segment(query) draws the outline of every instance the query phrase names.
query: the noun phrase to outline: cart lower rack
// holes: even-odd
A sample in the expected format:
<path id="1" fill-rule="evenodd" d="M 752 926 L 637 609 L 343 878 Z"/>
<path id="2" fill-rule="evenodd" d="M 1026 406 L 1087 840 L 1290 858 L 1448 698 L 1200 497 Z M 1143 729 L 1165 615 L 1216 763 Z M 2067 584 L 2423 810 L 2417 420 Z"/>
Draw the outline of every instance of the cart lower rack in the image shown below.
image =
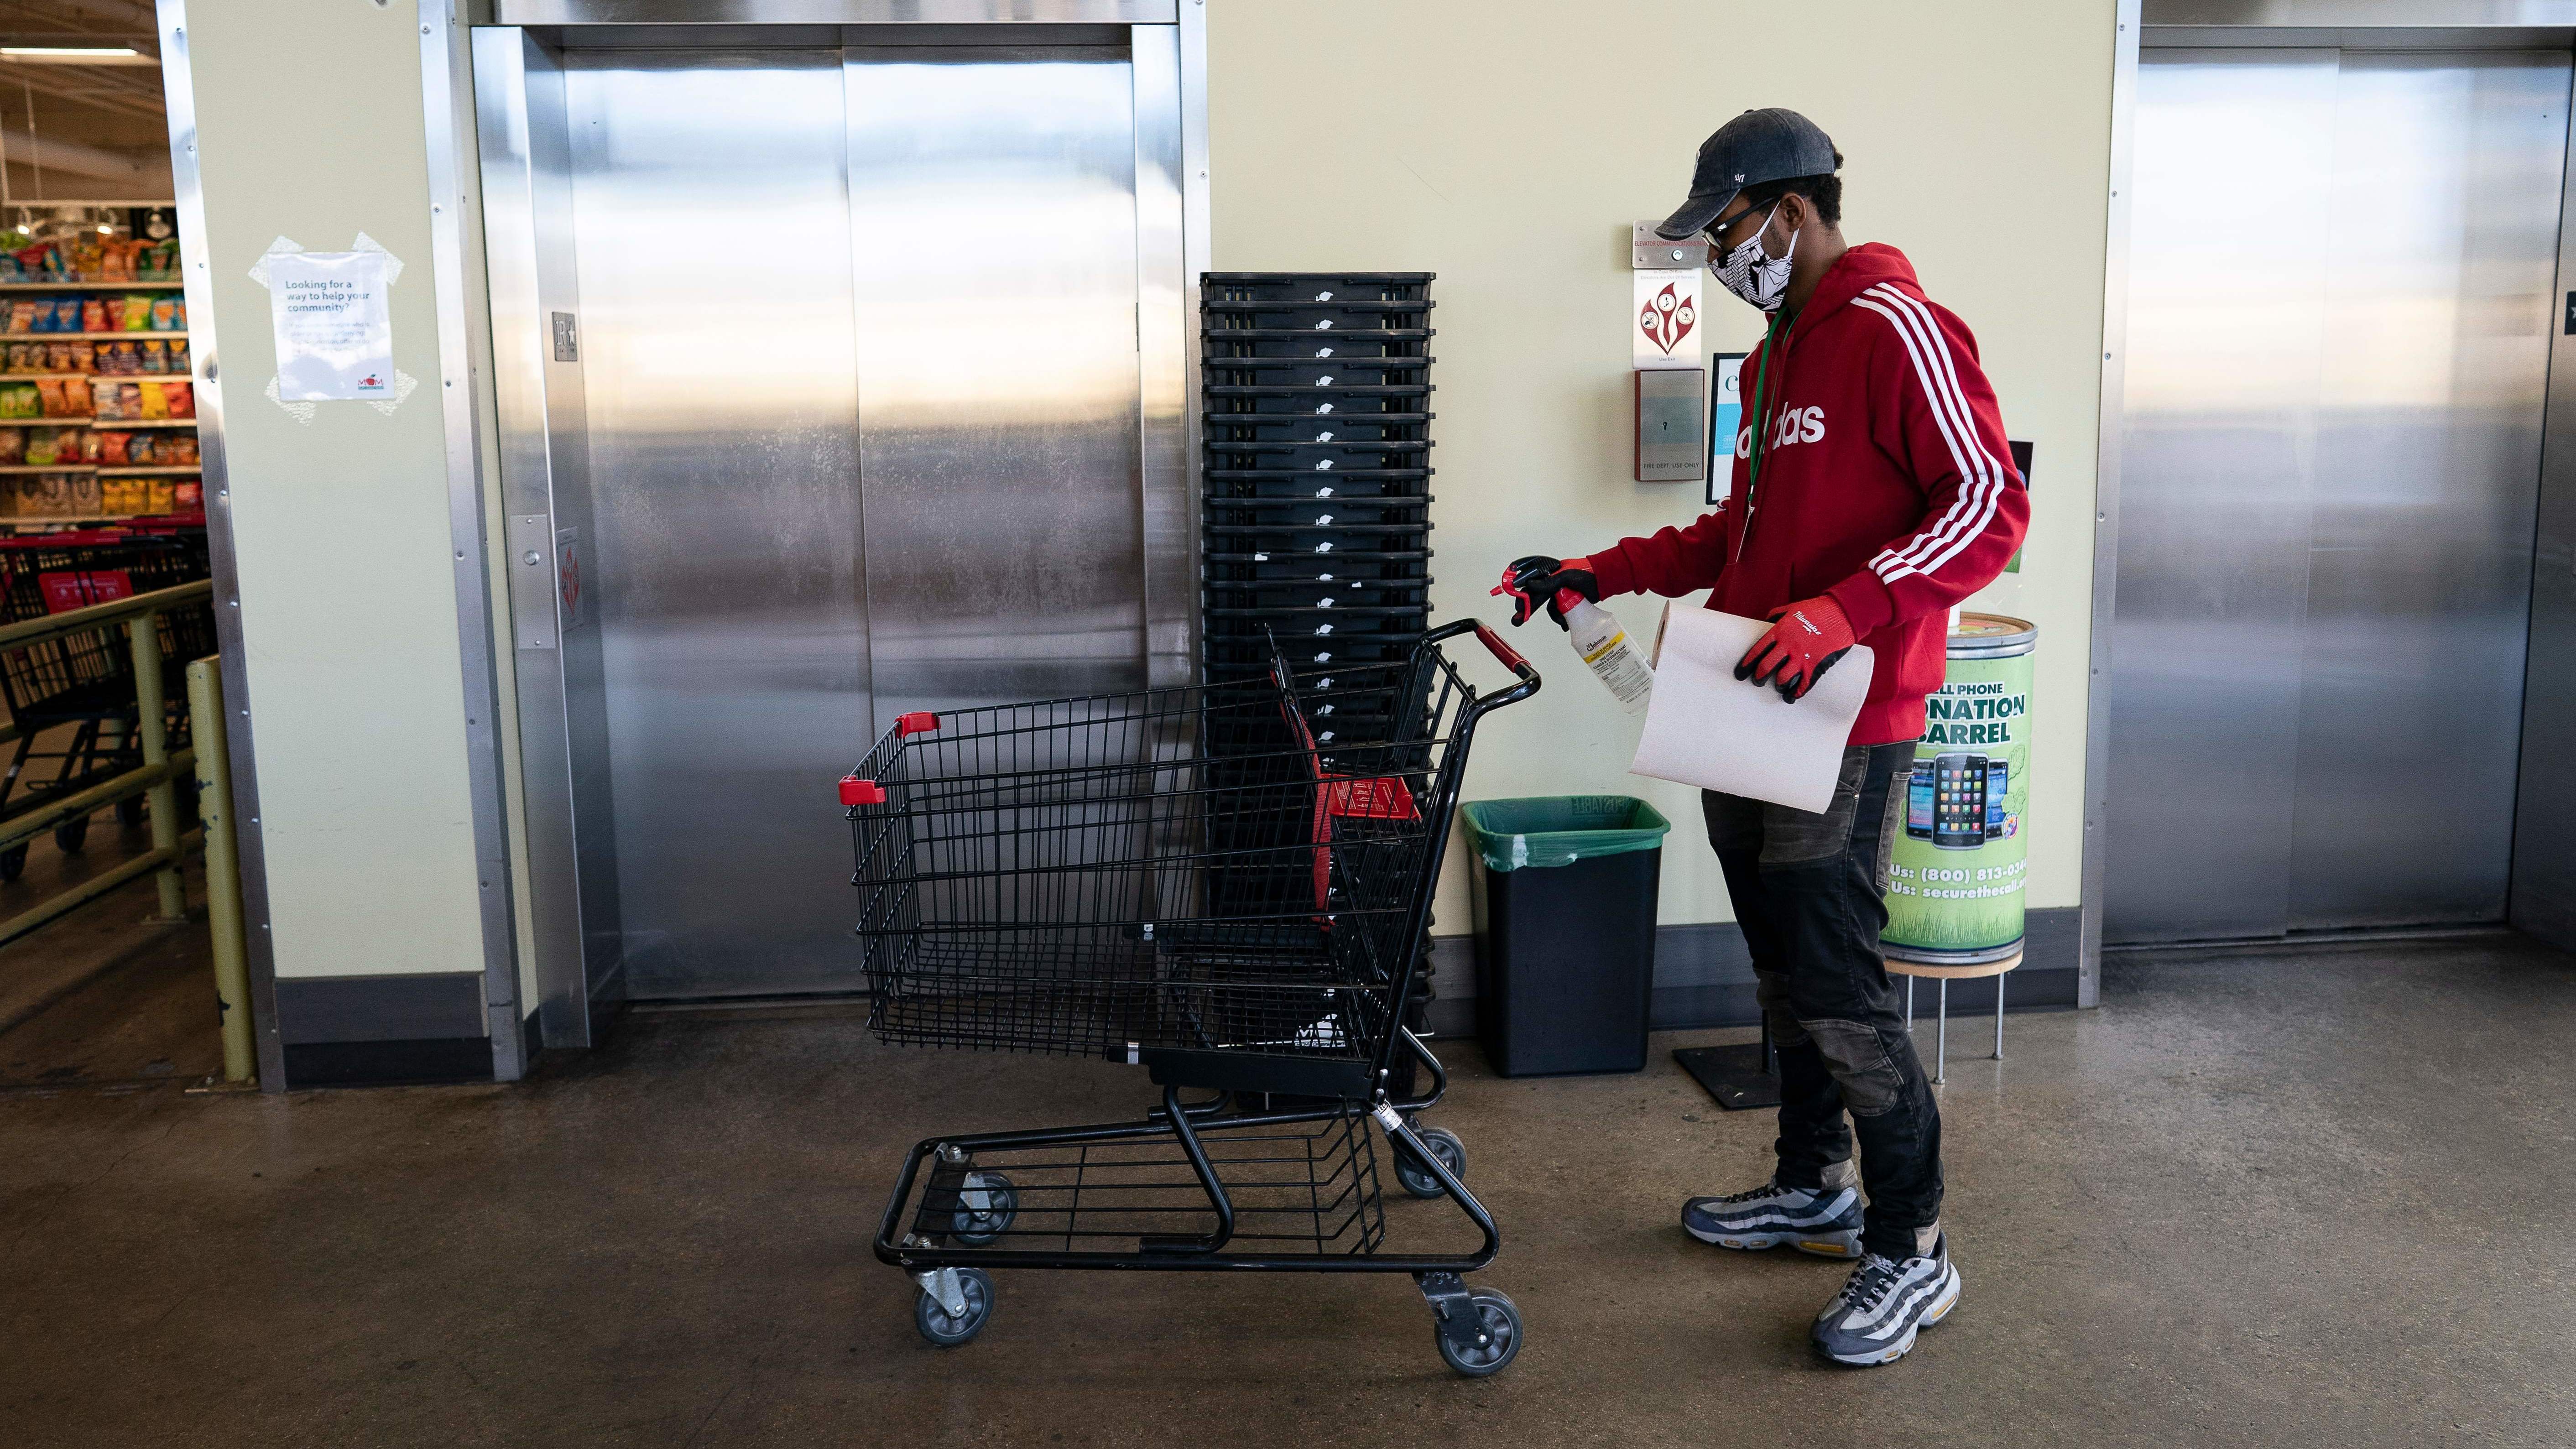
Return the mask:
<path id="1" fill-rule="evenodd" d="M 1430 631 L 1403 662 L 1297 675 L 1274 649 L 1268 680 L 906 716 L 841 785 L 853 831 L 872 1028 L 889 1042 L 1091 1056 L 1146 1067 L 1162 1099 L 1141 1121 L 926 1139 L 909 1154 L 878 1230 L 875 1253 L 916 1280 L 916 1327 L 935 1345 L 970 1342 L 990 1319 L 995 1268 L 1409 1272 L 1433 1307 L 1439 1353 L 1461 1374 L 1497 1373 L 1518 1352 L 1522 1324 L 1508 1297 L 1464 1284 L 1500 1247 L 1495 1222 L 1464 1184 L 1465 1150 L 1454 1134 L 1413 1122 L 1447 1087 L 1438 1062 L 1400 1022 L 1423 961 L 1430 905 L 1476 722 L 1539 688 L 1529 664 L 1480 623 L 1464 620 Z M 1377 1137 L 1405 1192 L 1454 1204 L 1481 1240 L 1468 1252 L 1390 1252 Z M 1473 689 L 1440 646 L 1472 632 L 1516 678 L 1496 693 Z M 1400 1053 L 1429 1071 L 1426 1095 L 1396 1100 L 1385 1088 Z M 1280 1094 L 1309 1105 L 1251 1111 Z"/>

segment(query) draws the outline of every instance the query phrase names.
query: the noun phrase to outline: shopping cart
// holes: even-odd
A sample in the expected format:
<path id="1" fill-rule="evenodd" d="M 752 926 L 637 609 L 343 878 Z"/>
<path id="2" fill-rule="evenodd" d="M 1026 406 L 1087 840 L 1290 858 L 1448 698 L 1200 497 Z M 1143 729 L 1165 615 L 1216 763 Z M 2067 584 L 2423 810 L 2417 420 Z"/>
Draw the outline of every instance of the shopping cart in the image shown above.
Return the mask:
<path id="1" fill-rule="evenodd" d="M 0 785 L 0 815 L 16 795 L 29 810 L 142 764 L 131 651 L 122 624 L 0 652 L 0 690 L 18 741 Z M 0 621 L 20 622 L 167 588 L 208 576 L 202 551 L 175 537 L 135 537 L 114 530 L 0 540 Z M 185 663 L 215 651 L 211 604 L 197 603 L 156 615 L 164 670 L 163 691 L 170 748 L 187 745 Z M 85 844 L 89 816 L 62 821 L 53 832 L 58 850 L 75 853 Z M 0 852 L 0 881 L 15 880 L 24 870 L 28 847 L 24 842 Z M 114 805 L 121 822 L 139 822 L 146 802 L 137 795 Z M 50 779 L 28 772 L 29 763 L 53 765 Z"/>
<path id="2" fill-rule="evenodd" d="M 1275 649 L 1267 679 L 905 716 L 840 787 L 852 823 L 872 1028 L 887 1042 L 1085 1056 L 1145 1067 L 1162 1100 L 1139 1122 L 929 1138 L 908 1154 L 875 1239 L 876 1256 L 914 1278 L 916 1327 L 934 1345 L 963 1345 L 985 1328 L 995 1302 L 990 1268 L 1408 1272 L 1434 1309 L 1438 1351 L 1462 1375 L 1497 1373 L 1519 1351 L 1522 1321 L 1507 1296 L 1464 1284 L 1500 1247 L 1493 1219 L 1462 1182 L 1464 1150 L 1455 1135 L 1412 1122 L 1447 1086 L 1439 1062 L 1403 1024 L 1473 730 L 1484 714 L 1535 694 L 1540 678 L 1498 635 L 1471 619 L 1431 630 L 1403 662 L 1296 676 Z M 1449 1199 L 1482 1236 L 1473 1252 L 1390 1253 L 1373 1126 L 1386 1136 L 1398 1182 L 1415 1197 Z M 1500 692 L 1478 693 L 1440 647 L 1471 632 L 1517 678 Z M 1429 1075 L 1424 1096 L 1393 1099 L 1386 1085 L 1401 1052 Z"/>

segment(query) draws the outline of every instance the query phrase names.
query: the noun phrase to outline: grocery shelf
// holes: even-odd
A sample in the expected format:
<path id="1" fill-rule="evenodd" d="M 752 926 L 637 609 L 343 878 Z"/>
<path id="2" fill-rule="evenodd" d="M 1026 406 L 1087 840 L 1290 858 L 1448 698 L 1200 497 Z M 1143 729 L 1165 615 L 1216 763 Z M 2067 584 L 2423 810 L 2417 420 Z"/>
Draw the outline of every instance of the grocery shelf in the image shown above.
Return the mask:
<path id="1" fill-rule="evenodd" d="M 0 332 L 0 342 L 77 341 L 120 341 L 162 339 L 185 339 L 190 334 L 185 330 L 116 330 L 92 332 Z"/>
<path id="2" fill-rule="evenodd" d="M 85 465 L 103 477 L 152 476 L 177 476 L 198 474 L 203 470 L 199 464 L 168 466 L 141 466 L 137 467 Z"/>
<path id="3" fill-rule="evenodd" d="M 161 281 L 13 282 L 0 282 L 0 293 L 21 292 L 176 290 L 184 288 L 184 282 L 179 280 Z"/>
<path id="4" fill-rule="evenodd" d="M 97 465 L 81 463 L 52 465 L 14 465 L 0 466 L 0 475 L 21 475 L 67 473 L 89 473 L 98 471 Z"/>
<path id="5" fill-rule="evenodd" d="M 92 372 L 0 373 L 0 383 L 46 381 L 181 382 L 192 381 L 192 374 L 185 372 L 142 373 Z"/>

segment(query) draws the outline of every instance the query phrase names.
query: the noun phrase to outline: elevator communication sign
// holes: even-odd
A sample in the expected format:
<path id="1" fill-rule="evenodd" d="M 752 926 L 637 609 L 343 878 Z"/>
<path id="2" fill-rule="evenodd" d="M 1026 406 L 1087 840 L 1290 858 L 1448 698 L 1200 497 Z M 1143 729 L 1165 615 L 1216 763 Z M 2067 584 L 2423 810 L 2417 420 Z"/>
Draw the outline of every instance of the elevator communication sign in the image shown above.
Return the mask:
<path id="1" fill-rule="evenodd" d="M 390 332 L 388 258 L 381 250 L 340 252 L 277 252 L 263 258 L 271 297 L 277 368 L 277 395 L 281 402 L 387 399 L 396 395 Z"/>

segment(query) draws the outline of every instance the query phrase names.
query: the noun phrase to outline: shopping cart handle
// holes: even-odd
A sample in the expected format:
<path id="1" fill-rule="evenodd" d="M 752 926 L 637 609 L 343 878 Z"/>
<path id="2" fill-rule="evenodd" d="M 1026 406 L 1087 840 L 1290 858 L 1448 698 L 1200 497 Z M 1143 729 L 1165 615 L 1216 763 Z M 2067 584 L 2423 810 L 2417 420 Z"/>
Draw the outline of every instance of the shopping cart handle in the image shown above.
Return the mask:
<path id="1" fill-rule="evenodd" d="M 852 774 L 841 779 L 839 783 L 839 801 L 845 806 L 883 804 L 888 799 L 884 788 L 876 782 Z"/>
<path id="2" fill-rule="evenodd" d="M 1480 640 L 1499 661 L 1521 678 L 1535 678 L 1535 672 L 1522 655 L 1508 642 L 1479 620 L 1475 624 L 1475 631 Z"/>

